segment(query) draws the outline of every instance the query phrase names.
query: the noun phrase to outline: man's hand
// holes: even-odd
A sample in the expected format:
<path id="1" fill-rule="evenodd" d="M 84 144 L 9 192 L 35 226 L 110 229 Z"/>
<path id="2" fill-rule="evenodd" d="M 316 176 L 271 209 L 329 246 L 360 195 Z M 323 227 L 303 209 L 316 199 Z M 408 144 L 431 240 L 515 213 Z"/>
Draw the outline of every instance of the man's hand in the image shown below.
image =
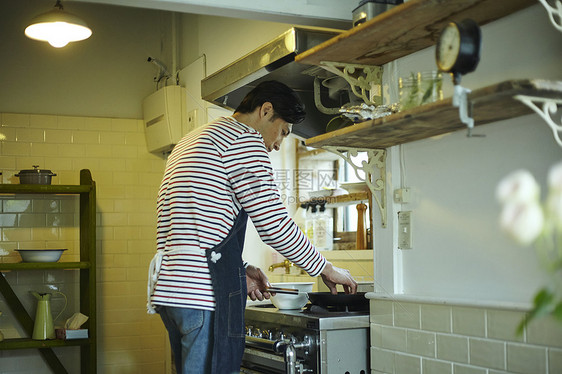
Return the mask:
<path id="1" fill-rule="evenodd" d="M 321 275 L 323 280 L 330 290 L 333 295 L 337 294 L 336 284 L 342 284 L 346 294 L 355 294 L 357 291 L 357 282 L 353 278 L 348 270 L 335 267 L 328 261 Z"/>
<path id="2" fill-rule="evenodd" d="M 269 299 L 271 295 L 265 289 L 270 286 L 268 279 L 264 272 L 259 268 L 249 264 L 246 268 L 247 293 L 252 301 L 258 300 L 263 301 L 265 297 L 265 299 Z"/>

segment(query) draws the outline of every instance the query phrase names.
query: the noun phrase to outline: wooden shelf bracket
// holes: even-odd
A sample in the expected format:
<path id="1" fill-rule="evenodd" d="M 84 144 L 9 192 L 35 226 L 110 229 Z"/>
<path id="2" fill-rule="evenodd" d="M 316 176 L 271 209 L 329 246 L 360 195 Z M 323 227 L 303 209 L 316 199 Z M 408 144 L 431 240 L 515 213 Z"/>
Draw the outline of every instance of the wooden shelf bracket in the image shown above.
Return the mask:
<path id="1" fill-rule="evenodd" d="M 320 67 L 336 75 L 341 77 L 347 81 L 351 87 L 351 92 L 357 97 L 363 100 L 365 104 L 378 106 L 382 104 L 382 80 L 383 70 L 382 66 L 377 66 L 343 63 L 322 61 Z"/>
<path id="2" fill-rule="evenodd" d="M 562 0 L 554 0 L 552 5 L 549 4 L 547 0 L 539 0 L 542 5 L 544 6 L 548 13 L 549 18 L 554 27 L 559 31 L 562 32 Z"/>
<path id="3" fill-rule="evenodd" d="M 538 114 L 539 114 L 551 129 L 556 142 L 562 147 L 562 141 L 561 137 L 562 131 L 562 118 L 560 118 L 561 123 L 557 124 L 553 118 L 562 108 L 562 99 L 549 98 L 521 95 L 517 95 L 513 97 L 522 102 Z"/>
<path id="4" fill-rule="evenodd" d="M 366 183 L 376 203 L 381 215 L 381 224 L 385 229 L 387 222 L 386 187 L 386 150 L 380 149 L 353 148 L 349 147 L 324 146 L 322 148 L 338 155 L 346 161 L 354 170 L 357 177 Z M 368 157 L 367 161 L 362 161 L 359 166 L 352 158 L 358 155 L 359 152 L 367 152 Z M 364 172 L 365 177 L 360 175 L 359 171 Z"/>

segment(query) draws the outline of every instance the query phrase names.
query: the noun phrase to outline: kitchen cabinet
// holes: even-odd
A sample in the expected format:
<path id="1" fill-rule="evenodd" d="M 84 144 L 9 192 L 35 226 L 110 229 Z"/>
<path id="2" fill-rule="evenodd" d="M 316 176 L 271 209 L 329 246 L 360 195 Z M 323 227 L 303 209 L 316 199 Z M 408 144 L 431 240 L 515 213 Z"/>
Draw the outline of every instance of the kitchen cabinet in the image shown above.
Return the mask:
<path id="1" fill-rule="evenodd" d="M 305 64 L 322 66 L 324 61 L 335 62 L 343 64 L 381 65 L 435 44 L 441 30 L 449 21 L 460 21 L 468 17 L 482 25 L 537 3 L 532 0 L 412 0 L 381 14 L 370 20 L 296 56 L 295 61 Z M 458 108 L 453 107 L 450 98 L 383 117 L 356 124 L 346 128 L 307 139 L 305 145 L 313 147 L 335 146 L 340 147 L 381 149 L 462 129 L 467 127 L 459 120 Z M 524 95 L 562 99 L 562 82 L 551 82 L 535 80 L 519 80 L 498 83 L 474 91 L 468 95 L 468 105 L 472 107 L 472 114 L 477 126 L 531 113 L 531 109 L 514 99 L 514 95 Z"/>
<path id="2" fill-rule="evenodd" d="M 0 272 L 10 271 L 66 269 L 79 271 L 80 312 L 90 317 L 83 327 L 88 329 L 89 337 L 85 339 L 65 340 L 33 340 L 29 338 L 7 339 L 0 342 L 0 349 L 5 350 L 36 348 L 54 373 L 68 373 L 51 348 L 60 347 L 79 346 L 81 358 L 81 373 L 96 373 L 96 347 L 97 337 L 96 324 L 97 320 L 96 315 L 96 187 L 89 170 L 84 169 L 80 171 L 80 185 L 34 185 L 0 184 L 0 194 L 61 195 L 79 195 L 79 227 L 80 231 L 79 240 L 79 261 L 73 262 L 39 263 L 0 263 Z M 0 291 L 14 316 L 27 334 L 31 336 L 33 331 L 34 321 L 28 313 L 4 276 L 0 276 Z"/>

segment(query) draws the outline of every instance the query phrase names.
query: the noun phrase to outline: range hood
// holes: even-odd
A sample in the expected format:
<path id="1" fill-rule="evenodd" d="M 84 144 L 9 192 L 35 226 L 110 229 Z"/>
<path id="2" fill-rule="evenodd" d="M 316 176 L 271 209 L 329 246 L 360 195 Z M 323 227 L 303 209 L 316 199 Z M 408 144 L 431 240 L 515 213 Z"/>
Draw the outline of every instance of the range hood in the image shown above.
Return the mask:
<path id="1" fill-rule="evenodd" d="M 241 58 L 202 80 L 201 85 L 202 98 L 207 101 L 230 110 L 234 110 L 250 90 L 263 80 L 278 80 L 295 90 L 305 105 L 306 117 L 303 123 L 293 126 L 293 134 L 305 139 L 325 133 L 327 124 L 336 114 L 326 114 L 321 112 L 315 104 L 315 79 L 319 78 L 316 83 L 318 99 L 321 103 L 320 107 L 338 108 L 349 101 L 347 90 L 341 91 L 328 88 L 329 84 L 319 84 L 319 82 L 329 82 L 332 78 L 340 79 L 321 68 L 295 62 L 295 56 L 339 34 L 340 30 L 317 28 L 293 27 L 271 41 L 263 45 Z"/>

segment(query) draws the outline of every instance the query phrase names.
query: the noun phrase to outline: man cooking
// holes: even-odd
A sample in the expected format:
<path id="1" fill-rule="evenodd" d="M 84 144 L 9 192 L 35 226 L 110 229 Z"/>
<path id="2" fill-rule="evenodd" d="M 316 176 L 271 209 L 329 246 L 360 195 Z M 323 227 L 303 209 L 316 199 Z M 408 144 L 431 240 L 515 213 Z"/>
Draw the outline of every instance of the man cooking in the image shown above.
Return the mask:
<path id="1" fill-rule="evenodd" d="M 291 132 L 292 126 L 301 122 L 305 116 L 304 107 L 295 92 L 281 82 L 267 81 L 259 84 L 245 97 L 232 116 L 220 118 L 186 135 L 175 147 L 168 159 L 157 201 L 157 252 L 149 269 L 148 313 L 159 313 L 168 331 L 178 373 L 238 373 L 244 349 L 244 312 L 247 295 L 253 300 L 269 299 L 268 279 L 262 270 L 243 261 L 242 256 L 247 219 L 251 219 L 262 240 L 313 277 L 320 275 L 333 294 L 337 293 L 336 285 L 341 283 L 346 293 L 355 293 L 357 284 L 348 271 L 335 267 L 318 252 L 289 216 L 276 185 L 268 152 L 279 150 L 282 142 Z"/>

